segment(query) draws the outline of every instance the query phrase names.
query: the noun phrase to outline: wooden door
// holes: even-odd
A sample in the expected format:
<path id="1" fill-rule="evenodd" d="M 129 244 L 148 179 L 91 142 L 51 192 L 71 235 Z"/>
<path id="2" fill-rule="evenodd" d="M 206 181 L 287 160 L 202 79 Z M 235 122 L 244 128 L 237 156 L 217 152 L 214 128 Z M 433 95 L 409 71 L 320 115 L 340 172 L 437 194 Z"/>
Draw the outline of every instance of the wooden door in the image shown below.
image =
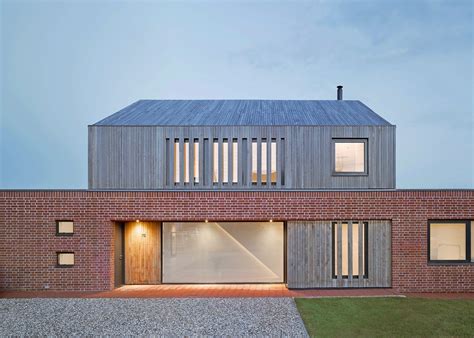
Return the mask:
<path id="1" fill-rule="evenodd" d="M 125 284 L 157 284 L 161 283 L 161 233 L 160 235 L 161 227 L 159 222 L 127 222 L 125 225 Z"/>
<path id="2" fill-rule="evenodd" d="M 123 232 L 123 223 L 115 223 L 114 247 L 114 265 L 115 269 L 114 278 L 115 287 L 118 287 L 124 284 L 124 276 L 123 272 L 124 264 L 123 239 L 124 241 Z"/>

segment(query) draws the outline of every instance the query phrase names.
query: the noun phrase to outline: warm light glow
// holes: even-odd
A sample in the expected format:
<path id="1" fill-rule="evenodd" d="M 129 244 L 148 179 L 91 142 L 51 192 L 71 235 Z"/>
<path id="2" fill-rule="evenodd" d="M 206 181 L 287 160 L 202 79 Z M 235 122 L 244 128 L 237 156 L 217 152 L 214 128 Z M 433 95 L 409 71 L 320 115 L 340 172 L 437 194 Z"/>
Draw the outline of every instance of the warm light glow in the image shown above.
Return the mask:
<path id="1" fill-rule="evenodd" d="M 262 140 L 261 147 L 261 180 L 262 184 L 266 184 L 267 180 L 267 144 L 266 140 Z"/>
<path id="2" fill-rule="evenodd" d="M 174 181 L 175 183 L 179 183 L 180 181 L 180 157 L 179 146 L 179 142 L 177 139 L 174 144 Z"/>
<path id="3" fill-rule="evenodd" d="M 139 223 L 140 222 L 137 218 L 136 222 Z"/>
<path id="4" fill-rule="evenodd" d="M 213 183 L 218 183 L 219 177 L 218 173 L 219 169 L 219 145 L 216 139 L 213 144 Z"/>
<path id="5" fill-rule="evenodd" d="M 271 144 L 271 183 L 276 184 L 277 175 L 276 174 L 277 168 L 276 170 L 277 162 L 277 146 L 276 142 L 272 141 Z"/>
<path id="6" fill-rule="evenodd" d="M 228 183 L 228 171 L 229 169 L 228 164 L 229 160 L 228 155 L 228 144 L 227 140 L 224 140 L 222 144 L 222 154 L 223 158 L 222 159 L 222 182 L 224 183 Z"/>
<path id="7" fill-rule="evenodd" d="M 272 218 L 271 220 L 270 218 L 269 222 L 273 222 Z"/>
<path id="8" fill-rule="evenodd" d="M 335 172 L 359 172 L 363 173 L 365 170 L 365 143 L 361 142 L 355 142 L 351 143 L 347 142 L 335 142 Z"/>
<path id="9" fill-rule="evenodd" d="M 466 260 L 466 223 L 430 223 L 430 260 Z"/>
<path id="10" fill-rule="evenodd" d="M 232 170 L 232 174 L 233 178 L 232 179 L 233 183 L 238 183 L 238 143 L 239 142 L 235 141 L 233 143 L 233 153 Z"/>
<path id="11" fill-rule="evenodd" d="M 206 218 L 205 223 L 208 223 L 208 220 Z"/>
<path id="12" fill-rule="evenodd" d="M 184 157 L 183 163 L 184 165 L 184 181 L 185 183 L 189 183 L 190 179 L 189 164 L 189 142 L 187 139 L 184 143 L 184 151 L 183 149 L 184 155 L 183 153 Z"/>
<path id="13" fill-rule="evenodd" d="M 199 183 L 199 143 L 196 139 L 194 145 L 194 181 L 195 183 Z"/>

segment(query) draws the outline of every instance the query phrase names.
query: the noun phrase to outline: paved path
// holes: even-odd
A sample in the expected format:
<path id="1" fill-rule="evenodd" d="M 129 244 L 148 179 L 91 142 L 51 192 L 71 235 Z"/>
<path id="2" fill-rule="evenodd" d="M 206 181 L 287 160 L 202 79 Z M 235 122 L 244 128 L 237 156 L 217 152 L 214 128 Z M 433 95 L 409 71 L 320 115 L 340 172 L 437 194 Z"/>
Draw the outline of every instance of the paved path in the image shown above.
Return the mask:
<path id="1" fill-rule="evenodd" d="M 0 336 L 13 335 L 62 335 L 138 335 L 193 336 L 199 335 L 226 336 L 308 336 L 292 298 L 189 298 L 135 299 L 112 299 L 102 298 L 98 299 L 58 298 L 34 298 L 32 299 L 0 299 Z"/>
<path id="2" fill-rule="evenodd" d="M 37 291 L 0 291 L 0 298 L 31 298 L 35 297 L 44 298 L 60 297 L 67 298 L 184 298 L 235 297 L 239 298 L 252 297 L 315 297 L 338 296 L 387 296 L 396 295 L 395 291 L 391 289 L 324 289 L 302 290 L 288 290 L 284 284 L 216 284 L 195 285 L 177 284 L 175 285 L 128 285 L 109 291 L 88 292 L 43 290 Z"/>

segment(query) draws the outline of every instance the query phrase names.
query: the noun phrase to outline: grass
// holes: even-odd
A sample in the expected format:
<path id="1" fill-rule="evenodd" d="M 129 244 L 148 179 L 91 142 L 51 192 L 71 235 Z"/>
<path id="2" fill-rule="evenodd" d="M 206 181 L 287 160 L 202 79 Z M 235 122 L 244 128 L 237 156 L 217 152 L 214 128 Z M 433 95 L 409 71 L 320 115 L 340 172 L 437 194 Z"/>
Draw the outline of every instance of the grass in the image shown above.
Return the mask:
<path id="1" fill-rule="evenodd" d="M 408 298 L 333 298 L 311 299 L 300 298 L 295 300 L 308 332 L 312 336 L 326 337 L 328 336 L 345 337 L 362 336 L 366 337 L 381 336 L 409 337 L 418 336 L 426 337 L 439 336 L 461 336 L 474 337 L 474 300 L 451 300 Z"/>

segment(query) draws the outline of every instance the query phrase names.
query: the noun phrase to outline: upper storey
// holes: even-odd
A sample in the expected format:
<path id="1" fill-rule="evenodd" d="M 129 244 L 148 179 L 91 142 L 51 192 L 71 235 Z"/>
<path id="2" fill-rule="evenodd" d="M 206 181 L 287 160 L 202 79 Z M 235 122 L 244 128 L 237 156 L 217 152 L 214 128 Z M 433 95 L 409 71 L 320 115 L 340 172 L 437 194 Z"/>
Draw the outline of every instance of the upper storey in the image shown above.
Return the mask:
<path id="1" fill-rule="evenodd" d="M 141 100 L 89 127 L 89 189 L 116 189 L 245 190 L 346 189 L 395 188 L 395 127 L 359 101 L 273 100 Z"/>

